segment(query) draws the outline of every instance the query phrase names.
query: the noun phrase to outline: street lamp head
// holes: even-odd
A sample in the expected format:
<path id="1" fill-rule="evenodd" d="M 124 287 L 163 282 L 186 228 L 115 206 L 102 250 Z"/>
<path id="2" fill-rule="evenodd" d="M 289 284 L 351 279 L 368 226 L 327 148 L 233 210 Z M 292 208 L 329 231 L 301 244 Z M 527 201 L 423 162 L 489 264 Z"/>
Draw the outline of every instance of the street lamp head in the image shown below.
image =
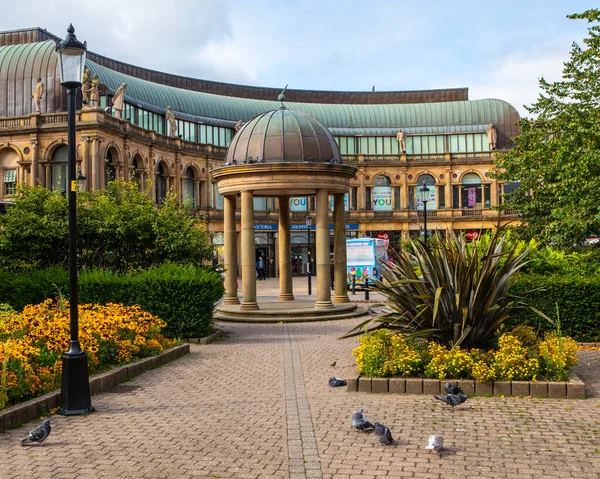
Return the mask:
<path id="1" fill-rule="evenodd" d="M 78 41 L 74 33 L 75 29 L 71 23 L 67 30 L 67 37 L 56 45 L 56 51 L 58 55 L 58 60 L 60 75 L 60 81 L 63 86 L 67 88 L 77 88 L 82 84 L 87 48 L 86 42 L 82 43 Z"/>
<path id="2" fill-rule="evenodd" d="M 306 221 L 306 225 L 307 229 L 310 229 L 312 224 L 312 218 L 309 213 L 308 215 L 307 213 L 305 220 Z"/>

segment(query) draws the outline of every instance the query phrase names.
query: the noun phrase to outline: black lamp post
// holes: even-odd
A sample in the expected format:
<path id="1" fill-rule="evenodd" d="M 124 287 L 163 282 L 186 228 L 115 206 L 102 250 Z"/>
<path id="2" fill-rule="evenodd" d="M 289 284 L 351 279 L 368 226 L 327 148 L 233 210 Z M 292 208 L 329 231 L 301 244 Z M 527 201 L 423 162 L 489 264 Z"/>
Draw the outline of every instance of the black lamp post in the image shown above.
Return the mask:
<path id="1" fill-rule="evenodd" d="M 423 211 L 424 233 L 424 240 L 427 241 L 428 232 L 427 231 L 427 203 L 429 195 L 429 190 L 424 179 L 422 186 L 419 190 L 421 196 L 421 200 L 423 205 Z"/>
<path id="2" fill-rule="evenodd" d="M 87 358 L 86 353 L 81 350 L 78 337 L 77 257 L 77 242 L 76 205 L 77 183 L 75 151 L 76 136 L 75 127 L 76 93 L 82 82 L 86 53 L 86 44 L 79 42 L 74 34 L 74 29 L 71 23 L 67 30 L 68 34 L 63 41 L 57 44 L 56 49 L 60 74 L 60 82 L 67 90 L 68 156 L 68 205 L 70 284 L 70 339 L 69 350 L 62 355 L 62 379 L 59 414 L 70 416 L 88 413 L 94 410 L 91 404 Z"/>
<path id="3" fill-rule="evenodd" d="M 308 277 L 308 295 L 312 295 L 311 284 L 311 257 L 310 250 L 311 246 L 310 239 L 310 234 L 312 222 L 311 214 L 307 214 L 305 221 L 306 222 L 308 241 L 307 257 L 308 261 L 307 267 Z"/>

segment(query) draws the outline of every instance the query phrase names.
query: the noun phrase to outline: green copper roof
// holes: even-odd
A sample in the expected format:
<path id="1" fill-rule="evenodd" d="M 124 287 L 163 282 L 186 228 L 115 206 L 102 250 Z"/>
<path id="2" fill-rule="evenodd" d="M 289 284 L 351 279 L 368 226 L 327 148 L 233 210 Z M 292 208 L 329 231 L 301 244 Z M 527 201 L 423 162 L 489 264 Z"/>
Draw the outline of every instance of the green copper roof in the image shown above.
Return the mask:
<path id="1" fill-rule="evenodd" d="M 364 130 L 406 128 L 421 128 L 423 132 L 441 127 L 457 127 L 461 131 L 465 131 L 462 125 L 478 125 L 477 129 L 486 124 L 492 123 L 507 126 L 513 124 L 518 116 L 513 106 L 501 100 L 487 99 L 483 100 L 412 104 L 374 104 L 370 105 L 326 104 L 285 102 L 286 107 L 313 116 L 327 127 L 333 129 L 338 134 L 344 134 L 346 129 L 356 131 L 360 129 Z M 239 120 L 248 121 L 263 112 L 280 108 L 280 103 L 274 98 L 270 101 L 223 96 L 181 89 L 154 83 L 117 72 L 88 60 L 87 65 L 93 73 L 97 73 L 101 82 L 113 91 L 123 83 L 127 83 L 126 99 L 133 104 L 163 113 L 170 104 L 177 116 L 231 127 Z M 40 74 L 42 69 L 49 75 L 45 77 L 49 95 L 52 86 L 49 76 L 56 72 L 56 56 L 53 51 L 55 46 L 53 40 L 26 44 L 0 47 L 0 80 L 10 81 L 21 71 L 29 72 L 27 76 Z M 30 92 L 31 86 L 26 87 L 23 111 L 27 114 L 31 107 Z M 25 84 L 32 81 L 27 77 Z"/>
<path id="2" fill-rule="evenodd" d="M 516 109 L 503 100 L 487 99 L 483 100 L 414 104 L 363 105 L 300 103 L 285 101 L 285 107 L 311 115 L 329 128 L 378 128 L 425 127 L 451 125 L 494 124 L 505 122 Z M 263 112 L 276 109 L 281 106 L 280 102 L 222 96 L 176 88 L 154 83 L 119 73 L 87 60 L 88 68 L 99 76 L 101 82 L 114 91 L 124 82 L 127 83 L 126 95 L 130 101 L 148 105 L 163 111 L 170 105 L 177 112 L 200 117 L 227 120 L 233 122 L 240 120 L 247 121 Z"/>

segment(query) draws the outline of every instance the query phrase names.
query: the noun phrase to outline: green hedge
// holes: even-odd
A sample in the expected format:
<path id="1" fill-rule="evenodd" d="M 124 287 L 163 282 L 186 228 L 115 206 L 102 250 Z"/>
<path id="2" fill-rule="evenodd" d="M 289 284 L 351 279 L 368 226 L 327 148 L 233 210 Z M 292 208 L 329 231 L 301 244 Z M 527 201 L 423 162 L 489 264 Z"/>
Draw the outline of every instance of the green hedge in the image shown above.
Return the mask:
<path id="1" fill-rule="evenodd" d="M 220 274 L 210 269 L 188 266 L 164 265 L 159 267 L 131 274 L 121 275 L 99 270 L 82 272 L 78 279 L 79 303 L 92 303 L 105 304 L 110 302 L 128 305 L 139 304 L 142 309 L 155 315 L 168 323 L 162 334 L 169 337 L 201 337 L 211 333 L 213 328 L 213 316 L 215 304 L 223 296 L 223 286 Z M 0 302 L 7 303 L 17 309 L 21 309 L 27 304 L 36 304 L 50 297 L 56 297 L 59 289 L 68 297 L 68 271 L 56 268 L 46 270 L 30 272 L 26 274 L 12 274 L 0 273 Z"/>
<path id="2" fill-rule="evenodd" d="M 16 310 L 22 310 L 27 304 L 36 304 L 40 303 L 48 298 L 54 298 L 58 296 L 59 290 L 64 294 L 68 294 L 68 288 L 69 282 L 67 269 L 59 267 L 51 267 L 46 269 L 34 270 L 21 273 L 16 273 L 0 271 L 0 303 L 5 303 L 9 304 Z"/>
<path id="3" fill-rule="evenodd" d="M 530 274 L 520 275 L 510 292 L 520 296 L 524 292 L 541 287 L 542 290 L 524 296 L 526 303 L 541 311 L 552 319 L 556 320 L 556 305 L 558 305 L 562 333 L 570 336 L 579 341 L 600 341 L 600 277 L 585 277 L 570 275 L 559 275 L 547 276 Z M 540 333 L 555 329 L 552 325 L 529 308 L 524 308 L 514 312 L 512 317 L 506 323 L 507 328 L 522 324 L 533 326 Z"/>

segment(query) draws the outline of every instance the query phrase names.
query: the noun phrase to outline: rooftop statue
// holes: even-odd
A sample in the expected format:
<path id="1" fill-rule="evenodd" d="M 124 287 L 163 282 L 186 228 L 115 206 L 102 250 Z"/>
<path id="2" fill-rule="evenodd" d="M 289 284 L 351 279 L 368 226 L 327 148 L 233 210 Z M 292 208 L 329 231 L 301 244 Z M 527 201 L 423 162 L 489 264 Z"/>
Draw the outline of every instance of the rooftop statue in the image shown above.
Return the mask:
<path id="1" fill-rule="evenodd" d="M 121 118 L 121 113 L 123 109 L 124 101 L 124 91 L 127 85 L 124 82 L 115 92 L 113 96 L 112 103 L 113 101 L 112 107 L 115 111 L 115 117 Z"/>
<path id="2" fill-rule="evenodd" d="M 168 136 L 171 137 L 176 137 L 177 135 L 177 124 L 176 119 L 171 106 L 167 106 L 167 111 L 165 115 L 165 118 L 167 122 L 168 128 Z"/>
<path id="3" fill-rule="evenodd" d="M 488 129 L 486 130 L 486 134 L 488 139 L 489 149 L 491 151 L 496 149 L 497 137 L 497 133 L 495 128 L 493 124 L 491 123 L 490 122 Z"/>
<path id="4" fill-rule="evenodd" d="M 90 107 L 90 95 L 92 86 L 90 76 L 90 70 L 86 67 L 84 67 L 84 70 L 81 91 L 82 89 L 82 104 L 87 107 Z"/>
<path id="5" fill-rule="evenodd" d="M 34 102 L 36 111 L 37 114 L 41 113 L 41 100 L 43 96 L 44 90 L 44 85 L 41 78 L 37 78 L 37 82 L 33 92 L 32 97 L 31 97 Z"/>
<path id="6" fill-rule="evenodd" d="M 90 108 L 99 108 L 99 79 L 97 74 L 94 74 L 93 80 L 91 82 L 89 97 L 89 104 Z"/>
<path id="7" fill-rule="evenodd" d="M 406 151 L 406 136 L 404 132 L 399 128 L 396 136 L 399 143 L 399 149 L 401 153 L 405 153 Z"/>

